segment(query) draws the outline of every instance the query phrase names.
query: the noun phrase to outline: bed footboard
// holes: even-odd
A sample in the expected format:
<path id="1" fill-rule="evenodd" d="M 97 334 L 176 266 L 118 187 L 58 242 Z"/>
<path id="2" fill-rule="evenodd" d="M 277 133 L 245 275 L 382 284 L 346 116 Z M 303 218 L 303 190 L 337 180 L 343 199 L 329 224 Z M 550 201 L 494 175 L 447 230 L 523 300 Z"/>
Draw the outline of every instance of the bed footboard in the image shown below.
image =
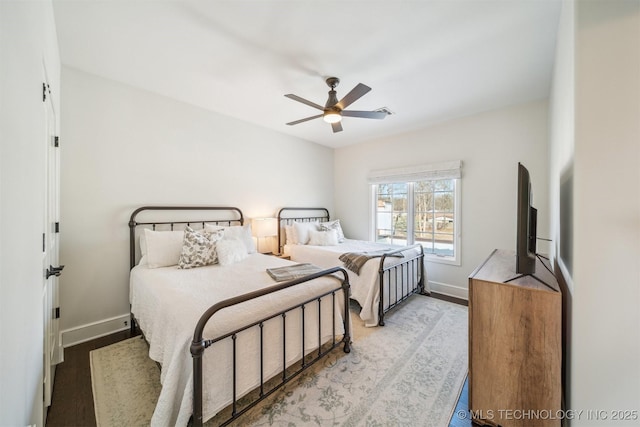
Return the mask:
<path id="1" fill-rule="evenodd" d="M 284 385 L 300 373 L 328 354 L 343 342 L 343 351 L 349 354 L 351 339 L 349 304 L 350 287 L 347 272 L 339 266 L 301 278 L 281 283 L 274 286 L 222 301 L 209 308 L 201 317 L 196 326 L 192 343 L 190 347 L 193 363 L 193 408 L 192 425 L 198 427 L 203 425 L 203 377 L 202 358 L 205 350 L 216 342 L 230 338 L 232 342 L 233 362 L 233 390 L 231 416 L 220 425 L 226 425 L 233 421 Z M 203 339 L 203 331 L 210 319 L 219 311 L 225 308 L 315 279 L 337 273 L 343 275 L 338 286 L 272 315 L 213 339 Z M 302 334 L 302 358 L 289 367 L 284 356 L 281 377 L 275 386 L 265 387 L 266 380 L 263 376 L 264 353 L 262 329 L 265 322 L 278 317 L 282 318 L 283 355 L 286 355 L 286 314 L 297 309 L 301 310 Z M 238 410 L 236 390 L 236 334 L 251 328 L 259 328 L 260 342 L 259 360 L 261 377 L 258 395 L 255 400 Z M 318 348 L 309 353 L 305 353 L 305 307 L 312 304 L 318 304 Z M 320 306 L 325 296 L 332 304 L 333 322 L 332 341 L 321 343 L 321 313 Z M 336 295 L 341 292 L 344 299 L 344 308 L 343 319 L 344 333 L 341 340 L 337 340 L 335 323 Z"/>
<path id="2" fill-rule="evenodd" d="M 379 281 L 380 297 L 378 315 L 378 326 L 384 326 L 384 314 L 402 302 L 415 293 L 426 295 L 424 283 L 424 251 L 420 243 L 385 253 L 381 258 L 379 266 Z M 387 257 L 392 256 L 402 252 L 405 256 L 402 262 L 385 267 L 385 261 Z M 388 299 L 388 305 L 386 308 L 384 302 L 385 294 Z M 416 250 L 414 254 L 407 255 L 406 252 Z"/>

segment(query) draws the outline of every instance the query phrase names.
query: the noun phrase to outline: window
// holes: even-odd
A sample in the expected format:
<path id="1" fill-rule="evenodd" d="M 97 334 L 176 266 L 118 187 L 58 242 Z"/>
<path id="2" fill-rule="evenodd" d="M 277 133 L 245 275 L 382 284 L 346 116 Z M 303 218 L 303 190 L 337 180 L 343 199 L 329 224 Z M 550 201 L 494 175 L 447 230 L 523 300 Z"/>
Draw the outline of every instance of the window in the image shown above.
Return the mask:
<path id="1" fill-rule="evenodd" d="M 408 173 L 405 168 L 399 174 L 396 170 L 376 172 L 371 178 L 373 201 L 373 235 L 375 241 L 401 245 L 421 244 L 427 257 L 432 261 L 460 265 L 459 222 L 460 191 L 459 168 L 452 178 L 441 179 L 442 173 L 436 175 L 435 179 L 430 179 L 432 174 L 418 173 Z M 398 178 L 406 178 L 406 181 L 398 182 Z"/>
<path id="2" fill-rule="evenodd" d="M 394 244 L 406 244 L 407 240 L 408 192 L 408 184 L 403 183 L 397 184 L 381 184 L 377 186 L 376 234 L 376 241 Z"/>
<path id="3" fill-rule="evenodd" d="M 455 180 L 423 181 L 414 184 L 414 231 L 414 243 L 421 243 L 427 253 L 442 256 L 455 257 Z"/>

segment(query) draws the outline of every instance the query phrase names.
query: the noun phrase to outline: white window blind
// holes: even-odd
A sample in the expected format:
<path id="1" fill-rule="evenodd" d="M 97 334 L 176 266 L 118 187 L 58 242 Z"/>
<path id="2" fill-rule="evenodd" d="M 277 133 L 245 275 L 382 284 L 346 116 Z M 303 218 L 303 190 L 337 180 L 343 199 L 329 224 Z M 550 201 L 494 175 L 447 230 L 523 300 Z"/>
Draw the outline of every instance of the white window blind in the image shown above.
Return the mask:
<path id="1" fill-rule="evenodd" d="M 413 182 L 429 180 L 452 179 L 457 179 L 461 178 L 461 160 L 454 161 L 435 163 L 424 165 L 371 171 L 368 176 L 368 184 L 374 184 L 404 182 Z"/>

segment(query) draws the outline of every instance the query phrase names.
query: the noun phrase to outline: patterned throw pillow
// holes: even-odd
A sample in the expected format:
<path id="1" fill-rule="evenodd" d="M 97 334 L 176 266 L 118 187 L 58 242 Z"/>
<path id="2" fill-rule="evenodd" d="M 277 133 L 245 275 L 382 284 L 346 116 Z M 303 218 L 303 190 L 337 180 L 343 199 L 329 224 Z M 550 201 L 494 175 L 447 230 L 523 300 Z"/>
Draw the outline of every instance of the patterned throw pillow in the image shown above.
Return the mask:
<path id="1" fill-rule="evenodd" d="M 178 264 L 178 268 L 183 269 L 187 269 L 199 267 L 217 263 L 216 242 L 222 238 L 223 234 L 223 230 L 211 232 L 203 231 L 199 232 L 194 230 L 187 226 L 184 233 L 183 246 Z"/>
<path id="2" fill-rule="evenodd" d="M 340 221 L 341 220 L 337 219 L 332 221 L 320 223 L 319 228 L 320 232 L 321 231 L 335 230 L 337 234 L 337 238 L 340 243 L 344 241 L 345 237 L 343 231 L 341 227 Z"/>

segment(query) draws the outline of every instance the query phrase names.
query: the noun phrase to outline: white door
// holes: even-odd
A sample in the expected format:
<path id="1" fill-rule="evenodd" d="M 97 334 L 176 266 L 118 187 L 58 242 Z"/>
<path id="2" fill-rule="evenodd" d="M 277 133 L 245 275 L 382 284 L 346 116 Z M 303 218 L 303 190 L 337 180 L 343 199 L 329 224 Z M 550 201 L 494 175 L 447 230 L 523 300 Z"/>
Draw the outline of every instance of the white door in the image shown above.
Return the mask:
<path id="1" fill-rule="evenodd" d="M 59 147 L 56 129 L 56 114 L 47 81 L 45 69 L 45 78 L 43 84 L 43 98 L 45 121 L 44 141 L 46 153 L 45 158 L 44 205 L 43 244 L 43 317 L 44 321 L 43 384 L 44 389 L 43 404 L 45 420 L 48 406 L 50 407 L 55 373 L 55 365 L 62 361 L 62 352 L 59 337 L 58 277 L 63 269 L 58 265 L 59 239 Z"/>

